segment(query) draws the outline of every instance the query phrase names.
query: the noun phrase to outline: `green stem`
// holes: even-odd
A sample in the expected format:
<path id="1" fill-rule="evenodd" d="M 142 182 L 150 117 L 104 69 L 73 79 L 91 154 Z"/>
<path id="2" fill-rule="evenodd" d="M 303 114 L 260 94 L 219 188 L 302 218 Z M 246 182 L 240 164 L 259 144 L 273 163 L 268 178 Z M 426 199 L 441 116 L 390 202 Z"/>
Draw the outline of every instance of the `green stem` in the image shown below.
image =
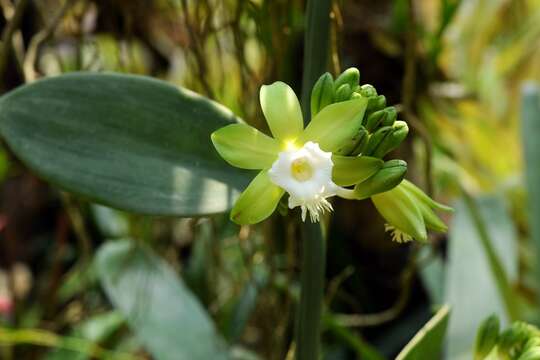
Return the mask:
<path id="1" fill-rule="evenodd" d="M 300 303 L 297 310 L 296 337 L 296 359 L 301 360 L 315 360 L 319 358 L 320 329 L 321 325 L 322 306 L 324 290 L 325 270 L 326 246 L 320 225 L 321 224 L 308 222 L 303 224 L 302 229 L 302 239 L 303 243 L 302 252 L 301 281 L 301 290 Z"/>
<path id="2" fill-rule="evenodd" d="M 301 271 L 301 293 L 299 306 L 297 311 L 296 326 L 296 360 L 315 360 L 319 358 L 321 318 L 324 289 L 325 271 L 326 245 L 320 225 L 307 222 L 302 225 L 302 237 L 303 245 Z M 331 0 L 308 0 L 306 14 L 306 26 L 304 48 L 304 65 L 301 102 L 304 113 L 304 120 L 307 125 L 310 119 L 310 95 L 313 85 L 321 74 L 326 71 L 328 59 L 328 53 Z"/>

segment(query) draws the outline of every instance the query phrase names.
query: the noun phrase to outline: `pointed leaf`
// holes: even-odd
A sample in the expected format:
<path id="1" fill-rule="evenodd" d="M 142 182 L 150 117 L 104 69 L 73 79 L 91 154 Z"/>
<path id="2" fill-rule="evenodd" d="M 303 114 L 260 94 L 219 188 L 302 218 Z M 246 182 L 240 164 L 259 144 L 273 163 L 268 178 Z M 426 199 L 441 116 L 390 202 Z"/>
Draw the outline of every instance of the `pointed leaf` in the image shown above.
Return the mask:
<path id="1" fill-rule="evenodd" d="M 448 323 L 450 309 L 448 305 L 445 305 L 437 312 L 413 338 L 400 353 L 395 360 L 410 360 L 433 359 L 437 359 L 442 358 L 442 350 L 445 335 Z"/>
<path id="2" fill-rule="evenodd" d="M 128 240 L 121 240 L 107 243 L 100 248 L 96 259 L 100 280 L 109 298 L 117 310 L 121 312 L 140 341 L 157 360 L 186 360 L 227 359 L 227 348 L 217 333 L 210 317 L 182 281 L 168 265 L 147 249 L 138 246 Z"/>
<path id="3" fill-rule="evenodd" d="M 140 213 L 187 216 L 224 212 L 232 206 L 235 194 L 249 181 L 245 172 L 230 167 L 215 151 L 210 140 L 212 132 L 235 121 L 234 115 L 222 106 L 192 92 L 174 87 L 164 82 L 145 77 L 115 74 L 73 73 L 35 82 L 17 89 L 0 98 L 0 133 L 13 151 L 28 166 L 41 176 L 64 189 L 114 207 Z"/>

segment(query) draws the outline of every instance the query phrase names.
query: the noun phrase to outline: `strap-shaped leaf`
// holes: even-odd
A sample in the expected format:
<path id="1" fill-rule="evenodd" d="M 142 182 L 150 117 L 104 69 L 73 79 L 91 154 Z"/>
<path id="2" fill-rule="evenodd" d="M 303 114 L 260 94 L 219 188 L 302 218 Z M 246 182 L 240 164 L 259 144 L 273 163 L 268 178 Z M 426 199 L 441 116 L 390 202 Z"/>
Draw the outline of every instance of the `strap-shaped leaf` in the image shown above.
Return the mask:
<path id="1" fill-rule="evenodd" d="M 106 243 L 99 249 L 96 260 L 99 279 L 107 295 L 116 308 L 126 319 L 131 329 L 137 336 L 140 341 L 156 360 L 204 360 L 208 359 L 223 360 L 228 359 L 226 344 L 217 332 L 211 318 L 186 286 L 170 267 L 148 249 L 136 245 L 128 239 Z"/>
<path id="2" fill-rule="evenodd" d="M 0 98 L 0 132 L 11 148 L 23 162 L 41 176 L 64 189 L 87 197 L 98 202 L 139 213 L 163 215 L 199 215 L 222 212 L 230 208 L 237 193 L 249 180 L 245 173 L 226 164 L 215 151 L 210 140 L 210 134 L 217 129 L 236 121 L 235 116 L 225 108 L 188 90 L 179 89 L 159 80 L 138 76 L 114 74 L 74 73 L 42 80 L 22 87 Z"/>

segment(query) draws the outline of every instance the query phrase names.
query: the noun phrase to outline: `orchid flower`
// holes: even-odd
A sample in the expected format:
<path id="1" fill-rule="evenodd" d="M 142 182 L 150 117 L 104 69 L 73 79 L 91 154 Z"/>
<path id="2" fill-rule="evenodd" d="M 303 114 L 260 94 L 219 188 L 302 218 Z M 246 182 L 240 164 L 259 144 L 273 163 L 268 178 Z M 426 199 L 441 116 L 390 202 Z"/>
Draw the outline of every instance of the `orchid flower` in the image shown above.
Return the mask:
<path id="1" fill-rule="evenodd" d="M 214 132 L 211 137 L 213 143 L 218 153 L 230 164 L 239 168 L 261 170 L 237 200 L 231 212 L 231 219 L 238 224 L 252 224 L 264 220 L 273 213 L 284 194 L 288 193 L 288 207 L 293 208 L 300 207 L 303 222 L 309 213 L 311 221 L 318 222 L 322 214 L 332 210 L 332 205 L 327 199 L 333 196 L 350 197 L 353 191 L 345 188 L 366 180 L 382 167 L 383 160 L 366 156 L 347 157 L 335 154 L 346 144 L 350 143 L 358 135 L 368 100 L 361 97 L 325 106 L 305 128 L 299 101 L 293 90 L 282 81 L 260 87 L 260 104 L 273 138 L 248 125 L 239 123 L 226 126 Z"/>

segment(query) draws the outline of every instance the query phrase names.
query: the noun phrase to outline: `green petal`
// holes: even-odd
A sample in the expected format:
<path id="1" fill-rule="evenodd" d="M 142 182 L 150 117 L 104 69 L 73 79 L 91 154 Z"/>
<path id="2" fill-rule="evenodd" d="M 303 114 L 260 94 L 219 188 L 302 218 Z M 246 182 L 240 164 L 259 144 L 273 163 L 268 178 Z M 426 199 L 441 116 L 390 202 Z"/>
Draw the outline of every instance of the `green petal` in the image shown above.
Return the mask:
<path id="1" fill-rule="evenodd" d="M 382 160 L 375 158 L 366 156 L 354 157 L 349 157 L 336 155 L 332 155 L 332 160 L 334 164 L 332 178 L 335 183 L 340 186 L 350 186 L 361 182 L 367 179 L 373 175 L 382 167 L 384 162 Z"/>
<path id="2" fill-rule="evenodd" d="M 427 241 L 427 231 L 421 211 L 416 205 L 413 200 L 401 186 L 398 186 L 389 191 L 372 196 L 371 198 L 376 208 L 389 224 L 413 237 L 419 241 Z"/>
<path id="3" fill-rule="evenodd" d="M 411 193 L 419 199 L 419 200 L 423 201 L 432 208 L 439 210 L 450 212 L 453 212 L 453 208 L 450 207 L 437 202 L 432 199 L 419 188 L 411 182 L 405 179 L 402 183 L 405 189 Z"/>
<path id="4" fill-rule="evenodd" d="M 211 134 L 211 138 L 215 148 L 222 157 L 230 164 L 237 167 L 247 169 L 262 169 L 271 167 L 272 163 L 276 160 L 280 147 L 279 143 L 275 140 L 252 127 L 244 124 L 231 124 L 220 129 Z"/>
<path id="5" fill-rule="evenodd" d="M 298 139 L 298 143 L 304 143 L 308 141 L 312 141 L 318 143 L 322 150 L 326 151 L 335 152 L 354 138 L 361 126 L 362 120 L 368 101 L 364 98 L 357 98 L 355 99 L 329 105 L 322 109 L 312 120 Z"/>
<path id="6" fill-rule="evenodd" d="M 275 210 L 279 201 L 284 193 L 284 190 L 271 182 L 267 171 L 261 171 L 252 181 L 238 199 L 230 213 L 231 220 L 240 225 L 257 223 L 269 217 Z"/>
<path id="7" fill-rule="evenodd" d="M 261 107 L 270 129 L 275 138 L 282 141 L 294 140 L 300 135 L 303 129 L 303 120 L 301 108 L 297 97 L 292 89 L 287 84 L 278 81 L 270 85 L 263 85 L 260 90 L 260 99 Z"/>

